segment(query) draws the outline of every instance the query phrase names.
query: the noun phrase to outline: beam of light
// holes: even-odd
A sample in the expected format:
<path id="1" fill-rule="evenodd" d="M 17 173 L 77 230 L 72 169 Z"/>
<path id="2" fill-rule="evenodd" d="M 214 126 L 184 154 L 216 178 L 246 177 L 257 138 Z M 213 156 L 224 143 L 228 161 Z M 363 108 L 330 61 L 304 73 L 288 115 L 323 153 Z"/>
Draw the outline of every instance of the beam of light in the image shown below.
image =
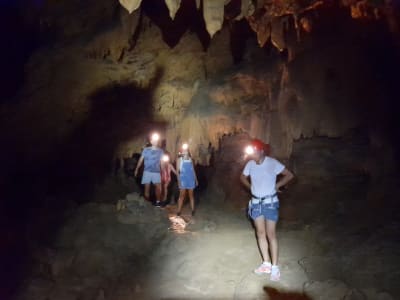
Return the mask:
<path id="1" fill-rule="evenodd" d="M 254 154 L 254 147 L 250 145 L 248 145 L 245 149 L 245 151 L 244 151 L 246 155 L 250 155 Z"/>
<path id="2" fill-rule="evenodd" d="M 292 259 L 303 254 L 295 252 L 307 250 L 308 241 L 303 241 L 291 238 L 283 238 L 281 242 L 283 255 L 281 265 L 290 265 L 291 268 L 282 269 L 282 280 L 278 283 L 270 282 L 268 276 L 261 276 L 254 274 L 253 269 L 259 265 L 261 257 L 258 249 L 253 227 L 245 220 L 239 221 L 234 217 L 228 217 L 227 222 L 218 222 L 218 218 L 227 212 L 209 207 L 192 219 L 189 214 L 176 217 L 176 206 L 166 206 L 165 211 L 168 215 L 169 222 L 168 233 L 165 240 L 154 250 L 152 259 L 155 263 L 148 278 L 150 288 L 149 293 L 150 299 L 161 299 L 160 295 L 165 299 L 230 299 L 234 300 L 245 299 L 274 299 L 274 297 L 285 299 L 310 299 L 302 296 L 304 284 L 310 280 L 299 264 L 291 265 Z M 213 230 L 209 231 L 212 226 L 216 226 Z M 161 285 L 153 285 L 161 282 Z M 275 291 L 276 286 L 280 289 Z M 179 284 L 179 289 L 175 287 Z"/>
<path id="3" fill-rule="evenodd" d="M 157 133 L 153 133 L 151 136 L 151 141 L 152 141 L 156 142 L 159 141 L 160 137 L 161 136 Z"/>
<path id="4" fill-rule="evenodd" d="M 182 234 L 187 232 L 185 229 L 188 224 L 183 218 L 178 216 L 172 215 L 170 215 L 169 218 L 171 225 L 168 229 L 178 234 Z"/>

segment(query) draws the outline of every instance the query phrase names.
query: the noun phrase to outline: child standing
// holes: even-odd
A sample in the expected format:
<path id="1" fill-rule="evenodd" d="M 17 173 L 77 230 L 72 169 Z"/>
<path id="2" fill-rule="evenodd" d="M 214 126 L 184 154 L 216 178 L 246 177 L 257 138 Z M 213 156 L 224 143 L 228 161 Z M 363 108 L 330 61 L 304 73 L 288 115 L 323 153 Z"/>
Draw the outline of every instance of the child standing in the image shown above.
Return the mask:
<path id="1" fill-rule="evenodd" d="M 168 154 L 164 154 L 162 157 L 160 167 L 161 178 L 162 188 L 162 197 L 164 204 L 166 204 L 168 195 L 168 188 L 171 181 L 171 170 L 177 177 L 177 173 L 174 167 L 170 162 L 170 158 Z"/>
<path id="2" fill-rule="evenodd" d="M 134 174 L 137 178 L 140 167 L 144 162 L 144 170 L 141 183 L 144 184 L 144 196 L 146 200 L 150 201 L 150 190 L 151 184 L 154 184 L 155 186 L 156 199 L 155 206 L 160 207 L 162 202 L 160 201 L 161 195 L 161 187 L 160 164 L 161 157 L 163 154 L 163 150 L 158 147 L 160 137 L 157 133 L 153 133 L 150 140 L 152 146 L 144 148 L 138 162 Z"/>
<path id="3" fill-rule="evenodd" d="M 176 169 L 178 173 L 178 183 L 180 191 L 178 202 L 178 210 L 177 215 L 180 216 L 183 204 L 187 193 L 189 194 L 190 204 L 193 217 L 195 213 L 195 204 L 193 190 L 198 184 L 197 176 L 196 175 L 192 158 L 191 158 L 187 144 L 183 144 L 182 149 L 182 156 L 177 159 L 176 165 Z"/>

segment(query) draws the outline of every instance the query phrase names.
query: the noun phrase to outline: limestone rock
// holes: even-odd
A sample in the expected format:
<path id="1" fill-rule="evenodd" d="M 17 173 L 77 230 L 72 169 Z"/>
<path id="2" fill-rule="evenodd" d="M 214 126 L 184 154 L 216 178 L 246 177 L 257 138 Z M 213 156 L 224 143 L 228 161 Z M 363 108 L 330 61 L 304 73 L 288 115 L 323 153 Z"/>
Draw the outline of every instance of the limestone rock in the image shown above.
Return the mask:
<path id="1" fill-rule="evenodd" d="M 95 300 L 106 300 L 105 294 L 103 289 L 100 289 L 98 292 L 98 294 Z"/>
<path id="2" fill-rule="evenodd" d="M 55 277 L 62 274 L 64 272 L 68 270 L 72 265 L 76 254 L 74 250 L 70 249 L 59 249 L 57 253 L 52 261 L 51 266 L 51 271 L 53 276 Z"/>
<path id="3" fill-rule="evenodd" d="M 263 15 L 259 17 L 251 16 L 247 18 L 250 26 L 252 30 L 256 32 L 257 36 L 257 40 L 260 47 L 263 47 L 269 39 L 271 35 L 271 16 L 268 14 L 263 14 Z"/>
<path id="4" fill-rule="evenodd" d="M 346 295 L 343 299 L 346 300 L 367 300 L 367 296 L 361 291 L 356 289 L 351 289 Z"/>
<path id="5" fill-rule="evenodd" d="M 205 222 L 203 229 L 206 232 L 214 232 L 217 228 L 217 227 L 216 223 L 210 220 L 209 220 Z"/>
<path id="6" fill-rule="evenodd" d="M 242 0 L 241 3 L 241 12 L 235 19 L 235 20 L 239 20 L 245 17 L 251 16 L 255 11 L 255 9 L 253 1 L 249 0 Z"/>
<path id="7" fill-rule="evenodd" d="M 39 278 L 33 278 L 27 283 L 25 285 L 21 290 L 20 295 L 16 298 L 19 300 L 28 300 L 26 299 L 34 300 L 38 300 L 45 299 L 46 295 L 50 295 L 49 294 L 54 287 L 54 281 L 52 280 L 47 280 Z"/>
<path id="8" fill-rule="evenodd" d="M 120 4 L 130 13 L 131 13 L 139 7 L 142 1 L 143 0 L 119 0 Z"/>
<path id="9" fill-rule="evenodd" d="M 139 201 L 141 198 L 140 194 L 135 192 L 133 193 L 127 194 L 126 196 L 126 200 L 130 202 Z"/>
<path id="10" fill-rule="evenodd" d="M 180 6 L 181 2 L 181 0 L 165 0 L 165 2 L 168 8 L 169 12 L 169 14 L 172 20 L 174 20 L 176 13 L 178 10 Z"/>
<path id="11" fill-rule="evenodd" d="M 116 211 L 118 212 L 122 210 L 126 209 L 126 201 L 125 199 L 121 199 L 117 201 L 116 206 Z"/>
<path id="12" fill-rule="evenodd" d="M 213 37 L 215 33 L 221 29 L 224 18 L 224 8 L 225 0 L 203 0 L 203 15 L 206 25 L 207 30 L 209 33 L 211 37 Z"/>
<path id="13" fill-rule="evenodd" d="M 271 41 L 272 43 L 278 50 L 283 51 L 286 47 L 284 33 L 284 22 L 283 18 L 279 17 L 276 17 L 272 19 L 271 24 Z"/>
<path id="14" fill-rule="evenodd" d="M 326 281 L 316 281 L 306 284 L 304 288 L 304 293 L 312 299 L 317 300 L 323 300 L 342 299 L 345 297 L 349 289 L 346 284 L 341 281 L 331 279 Z"/>

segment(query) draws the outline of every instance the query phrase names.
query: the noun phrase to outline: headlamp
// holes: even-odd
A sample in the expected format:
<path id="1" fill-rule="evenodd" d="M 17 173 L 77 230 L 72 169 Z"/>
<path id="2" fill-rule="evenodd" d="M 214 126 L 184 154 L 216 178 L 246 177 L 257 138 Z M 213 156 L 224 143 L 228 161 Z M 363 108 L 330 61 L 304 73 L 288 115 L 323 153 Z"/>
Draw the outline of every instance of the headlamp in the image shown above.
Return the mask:
<path id="1" fill-rule="evenodd" d="M 254 154 L 255 150 L 253 146 L 249 145 L 248 146 L 247 145 L 245 149 L 245 153 L 246 155 L 250 155 Z"/>
<path id="2" fill-rule="evenodd" d="M 169 156 L 165 154 L 162 156 L 162 161 L 165 162 L 169 162 Z"/>
<path id="3" fill-rule="evenodd" d="M 185 143 L 182 145 L 182 150 L 187 150 L 189 146 L 187 145 L 189 144 Z"/>
<path id="4" fill-rule="evenodd" d="M 157 133 L 153 133 L 151 136 L 151 141 L 155 141 L 155 142 L 159 141 L 160 137 L 161 136 Z"/>

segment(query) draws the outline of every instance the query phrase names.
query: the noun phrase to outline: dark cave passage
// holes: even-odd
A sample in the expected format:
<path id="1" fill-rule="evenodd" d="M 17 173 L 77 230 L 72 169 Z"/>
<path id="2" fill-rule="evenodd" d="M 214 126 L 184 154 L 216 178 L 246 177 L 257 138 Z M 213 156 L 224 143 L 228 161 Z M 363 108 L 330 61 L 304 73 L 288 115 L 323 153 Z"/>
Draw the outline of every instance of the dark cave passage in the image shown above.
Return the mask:
<path id="1" fill-rule="evenodd" d="M 73 211 L 77 205 L 93 200 L 96 186 L 101 185 L 108 177 L 113 175 L 112 161 L 117 147 L 128 138 L 143 136 L 143 132 L 151 128 L 162 128 L 163 124 L 152 120 L 151 102 L 153 90 L 137 88 L 132 84 L 113 84 L 95 91 L 89 98 L 91 103 L 91 110 L 87 118 L 65 141 L 53 145 L 46 156 L 36 160 L 26 152 L 21 156 L 2 156 L 14 162 L 2 170 L 1 212 L 3 243 L 1 256 L 4 274 L 8 274 L 2 295 L 8 298 L 10 293 L 14 293 L 18 286 L 16 285 L 29 269 L 31 250 L 41 244 L 45 245 L 53 242 L 65 221 L 65 217 Z M 113 191 L 114 196 L 122 195 L 130 187 L 121 187 Z M 17 145 L 9 142 L 6 149 L 10 154 L 14 151 L 12 147 Z M 99 198 L 95 201 L 104 201 L 105 195 L 103 200 Z M 153 84 L 158 84 L 156 79 Z"/>

